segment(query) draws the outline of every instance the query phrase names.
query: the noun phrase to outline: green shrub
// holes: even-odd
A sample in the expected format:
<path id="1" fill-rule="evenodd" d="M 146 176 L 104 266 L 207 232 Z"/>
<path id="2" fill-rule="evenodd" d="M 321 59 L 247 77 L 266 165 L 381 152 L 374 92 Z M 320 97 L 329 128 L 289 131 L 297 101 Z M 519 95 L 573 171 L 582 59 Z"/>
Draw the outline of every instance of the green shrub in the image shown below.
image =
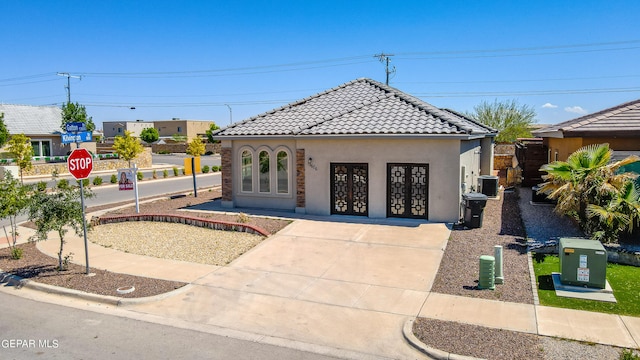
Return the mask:
<path id="1" fill-rule="evenodd" d="M 116 174 L 112 174 L 110 178 L 110 183 L 114 184 L 118 182 L 118 179 Z"/>
<path id="2" fill-rule="evenodd" d="M 220 166 L 215 166 L 215 165 L 211 167 L 213 173 L 214 172 L 219 172 L 220 170 Z"/>
<path id="3" fill-rule="evenodd" d="M 69 187 L 69 181 L 66 179 L 60 179 L 57 183 L 57 188 L 62 189 L 68 189 Z"/>
<path id="4" fill-rule="evenodd" d="M 155 169 L 152 171 L 152 177 L 153 179 L 157 179 L 157 173 Z"/>
<path id="5" fill-rule="evenodd" d="M 212 151 L 207 151 L 206 150 L 205 155 L 212 155 L 215 153 Z"/>
<path id="6" fill-rule="evenodd" d="M 143 180 L 144 176 L 142 172 L 137 172 L 137 179 L 138 181 Z"/>
<path id="7" fill-rule="evenodd" d="M 161 150 L 156 153 L 158 154 L 171 154 L 171 152 L 166 150 Z"/>
<path id="8" fill-rule="evenodd" d="M 202 168 L 202 173 L 208 173 L 210 171 L 210 167 L 208 165 L 204 165 Z"/>
<path id="9" fill-rule="evenodd" d="M 635 354 L 632 350 L 628 349 L 623 349 L 623 350 L 620 355 L 619 359 L 622 360 L 640 360 L 640 355 Z"/>
<path id="10" fill-rule="evenodd" d="M 36 185 L 37 190 L 41 192 L 43 192 L 45 191 L 47 187 L 47 183 L 44 181 L 39 181 Z"/>
<path id="11" fill-rule="evenodd" d="M 184 175 L 186 174 L 186 172 L 185 168 L 181 168 L 181 174 Z"/>
<path id="12" fill-rule="evenodd" d="M 98 176 L 93 179 L 93 185 L 96 185 L 97 186 L 102 184 L 103 183 L 103 179 L 100 177 Z"/>
<path id="13" fill-rule="evenodd" d="M 76 184 L 79 186 L 80 185 L 80 181 L 82 181 L 83 188 L 84 187 L 85 187 L 89 186 L 90 182 L 91 181 L 87 178 L 86 178 L 82 180 L 76 180 Z"/>
<path id="14" fill-rule="evenodd" d="M 177 167 L 174 167 L 172 168 L 174 176 L 178 176 L 179 175 L 179 171 Z"/>
<path id="15" fill-rule="evenodd" d="M 163 171 L 163 178 L 167 178 L 168 176 L 168 171 L 169 170 L 165 169 Z"/>
<path id="16" fill-rule="evenodd" d="M 11 248 L 11 259 L 16 260 L 18 260 L 22 258 L 23 254 L 23 250 L 24 249 L 13 246 Z"/>

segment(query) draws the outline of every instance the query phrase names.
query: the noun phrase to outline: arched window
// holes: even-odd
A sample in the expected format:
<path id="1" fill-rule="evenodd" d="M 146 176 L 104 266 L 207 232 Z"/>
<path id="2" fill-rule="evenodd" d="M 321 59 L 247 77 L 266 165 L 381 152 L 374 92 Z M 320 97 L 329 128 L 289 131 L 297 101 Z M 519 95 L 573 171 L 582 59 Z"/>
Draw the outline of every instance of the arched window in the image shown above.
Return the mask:
<path id="1" fill-rule="evenodd" d="M 270 184 L 270 157 L 268 152 L 263 150 L 259 154 L 259 191 L 263 193 L 268 193 L 271 191 Z"/>
<path id="2" fill-rule="evenodd" d="M 286 151 L 279 151 L 277 154 L 277 194 L 285 194 L 289 193 L 289 157 Z"/>
<path id="3" fill-rule="evenodd" d="M 242 185 L 242 192 L 253 192 L 252 183 L 252 153 L 248 150 L 244 150 L 241 155 L 242 161 L 241 175 Z"/>

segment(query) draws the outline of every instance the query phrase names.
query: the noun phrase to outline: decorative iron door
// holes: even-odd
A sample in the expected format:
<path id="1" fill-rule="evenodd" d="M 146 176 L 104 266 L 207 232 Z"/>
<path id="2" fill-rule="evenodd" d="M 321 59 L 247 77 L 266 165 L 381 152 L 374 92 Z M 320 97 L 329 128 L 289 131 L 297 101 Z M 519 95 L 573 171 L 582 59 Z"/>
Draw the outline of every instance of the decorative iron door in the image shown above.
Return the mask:
<path id="1" fill-rule="evenodd" d="M 368 164 L 337 164 L 331 163 L 331 214 L 353 215 L 368 216 Z"/>
<path id="2" fill-rule="evenodd" d="M 388 164 L 387 201 L 388 206 L 387 211 L 387 217 L 394 217 L 428 219 L 428 164 Z"/>

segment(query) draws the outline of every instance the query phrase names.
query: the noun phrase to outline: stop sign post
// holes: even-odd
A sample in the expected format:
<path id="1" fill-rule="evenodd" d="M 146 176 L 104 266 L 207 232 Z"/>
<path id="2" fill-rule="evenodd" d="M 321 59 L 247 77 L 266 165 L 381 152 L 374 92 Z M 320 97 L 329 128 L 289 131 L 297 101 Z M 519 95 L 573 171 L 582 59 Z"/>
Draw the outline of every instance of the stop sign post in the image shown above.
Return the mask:
<path id="1" fill-rule="evenodd" d="M 89 151 L 83 148 L 79 148 L 72 151 L 67 160 L 68 169 L 71 174 L 75 179 L 80 180 L 88 178 L 93 168 L 93 156 L 89 152 Z"/>
<path id="2" fill-rule="evenodd" d="M 83 148 L 78 148 L 73 150 L 67 159 L 68 170 L 75 179 L 80 181 L 80 193 L 83 223 L 84 242 L 85 248 L 86 271 L 86 275 L 90 275 L 89 268 L 88 248 L 87 233 L 86 218 L 84 200 L 84 189 L 82 180 L 88 178 L 93 168 L 93 157 L 89 151 Z"/>

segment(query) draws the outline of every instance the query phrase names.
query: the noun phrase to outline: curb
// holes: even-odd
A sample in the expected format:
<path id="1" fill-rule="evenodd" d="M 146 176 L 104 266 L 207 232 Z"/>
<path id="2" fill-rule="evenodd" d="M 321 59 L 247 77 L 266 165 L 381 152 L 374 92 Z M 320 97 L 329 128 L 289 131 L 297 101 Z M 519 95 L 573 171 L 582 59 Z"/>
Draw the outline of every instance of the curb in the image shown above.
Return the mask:
<path id="1" fill-rule="evenodd" d="M 68 296 L 84 300 L 105 304 L 116 306 L 124 306 L 140 304 L 158 301 L 168 298 L 181 293 L 191 288 L 193 284 L 188 284 L 172 291 L 152 296 L 136 298 L 122 298 L 114 296 L 94 294 L 78 290 L 61 287 L 40 283 L 11 274 L 0 271 L 0 284 L 6 283 L 6 286 L 13 286 L 17 289 L 26 288 L 52 294 Z"/>
<path id="2" fill-rule="evenodd" d="M 479 358 L 464 356 L 446 352 L 441 350 L 436 349 L 428 346 L 423 343 L 414 335 L 413 330 L 414 319 L 408 319 L 405 323 L 403 327 L 403 336 L 409 343 L 411 345 L 418 350 L 433 359 L 442 360 L 479 360 Z"/>

